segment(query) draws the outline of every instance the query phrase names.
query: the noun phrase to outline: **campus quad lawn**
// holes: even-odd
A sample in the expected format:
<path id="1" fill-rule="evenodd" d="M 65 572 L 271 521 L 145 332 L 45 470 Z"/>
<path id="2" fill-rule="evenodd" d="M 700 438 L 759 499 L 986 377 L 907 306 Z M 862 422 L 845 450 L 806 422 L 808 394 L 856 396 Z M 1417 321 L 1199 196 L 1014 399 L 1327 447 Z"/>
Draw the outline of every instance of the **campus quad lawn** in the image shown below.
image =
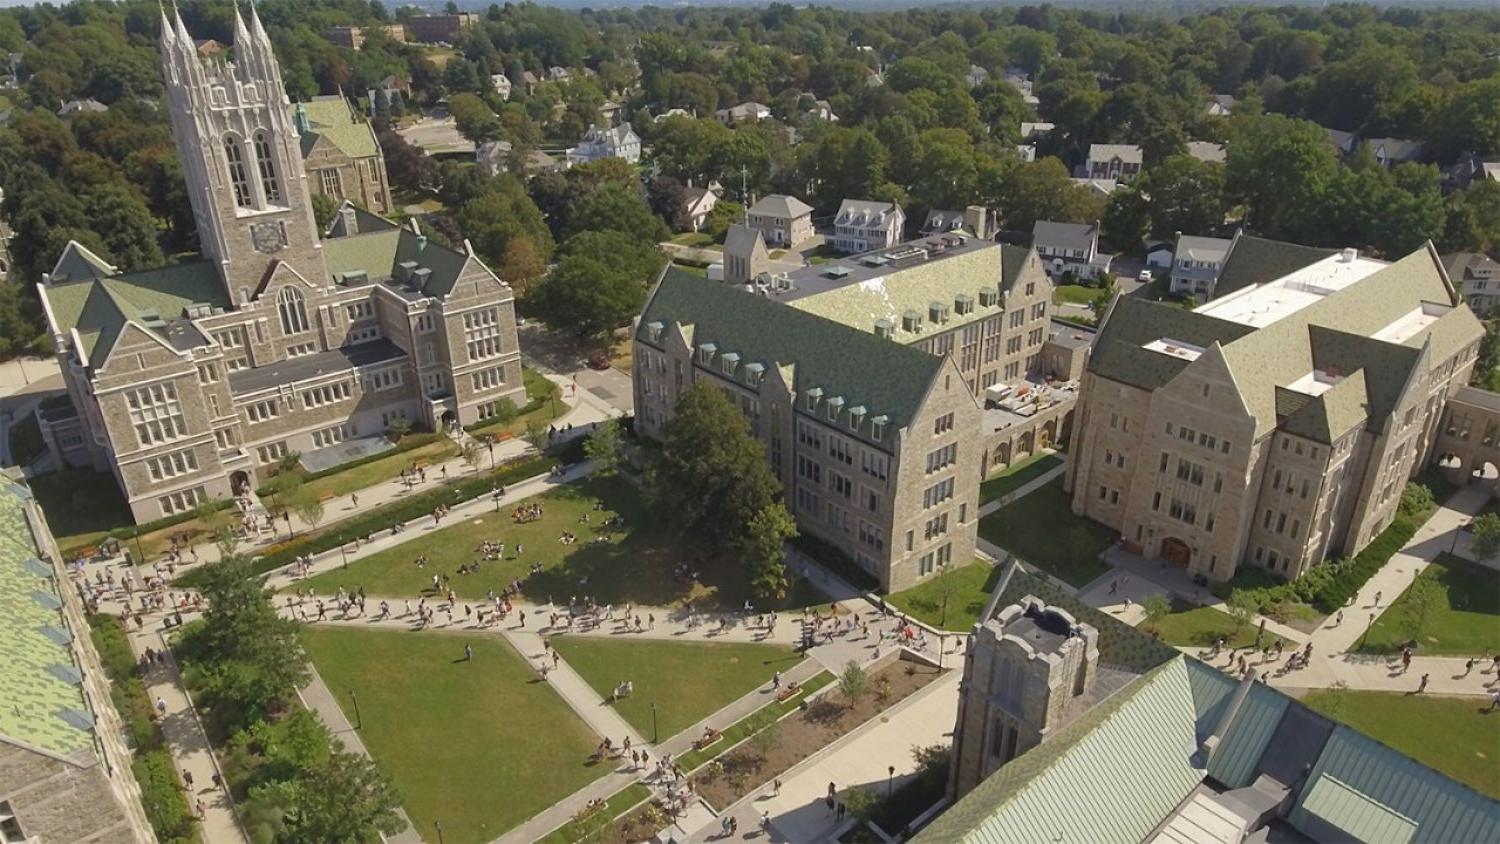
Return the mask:
<path id="1" fill-rule="evenodd" d="M 1109 568 L 1099 557 L 1116 539 L 1115 533 L 1103 525 L 1072 513 L 1068 497 L 1058 479 L 1009 504 L 980 521 L 979 532 L 984 539 L 1016 555 L 1026 562 L 1074 586 L 1081 587 L 1107 572 Z"/>
<path id="2" fill-rule="evenodd" d="M 1500 745 L 1499 713 L 1484 714 L 1489 702 L 1481 698 L 1416 695 L 1394 692 L 1321 690 L 1309 692 L 1301 701 L 1314 709 L 1345 723 L 1491 797 L 1500 798 L 1500 778 L 1495 774 Z"/>
<path id="3" fill-rule="evenodd" d="M 517 504 L 502 505 L 501 511 L 461 520 L 449 519 L 435 532 L 430 522 L 408 530 L 422 532 L 411 540 L 297 584 L 321 593 L 363 587 L 370 596 L 429 596 L 433 574 L 450 574 L 449 585 L 462 600 L 483 599 L 489 589 L 498 593 L 517 578 L 525 579 L 525 596 L 534 603 L 565 603 L 572 597 L 590 596 L 602 604 L 670 605 L 687 597 L 703 609 L 715 606 L 738 607 L 751 595 L 746 571 L 731 559 L 698 560 L 679 548 L 665 530 L 648 525 L 641 490 L 625 481 L 589 478 L 526 500 L 543 504 L 543 519 L 519 525 L 511 518 Z M 479 557 L 475 550 L 483 539 L 507 543 L 504 561 L 483 561 L 478 574 L 458 575 L 457 569 Z M 690 583 L 673 576 L 678 564 L 687 562 L 700 570 L 701 582 Z M 626 522 L 622 528 L 604 529 L 601 524 L 618 513 Z M 558 539 L 565 530 L 577 536 L 577 542 L 565 546 Z M 540 562 L 544 572 L 526 579 L 530 565 Z M 419 569 L 413 561 L 424 554 L 430 562 Z M 524 557 L 516 559 L 515 543 L 524 545 Z M 794 598 L 805 596 L 805 590 L 794 590 Z M 602 499 L 606 510 L 592 509 Z M 583 514 L 589 515 L 589 524 L 579 523 Z M 592 541 L 602 535 L 604 543 Z"/>
<path id="4" fill-rule="evenodd" d="M 1448 554 L 1442 554 L 1423 571 L 1420 577 L 1435 579 L 1441 588 L 1436 606 L 1430 608 L 1419 643 L 1419 652 L 1432 655 L 1478 655 L 1500 649 L 1500 572 Z M 1360 646 L 1360 651 L 1376 653 L 1393 653 L 1412 637 L 1410 587 L 1379 616 Z"/>
<path id="5" fill-rule="evenodd" d="M 1173 601 L 1172 612 L 1154 622 L 1143 623 L 1142 630 L 1158 632 L 1162 641 L 1174 646 L 1210 648 L 1221 636 L 1231 648 L 1251 647 L 1255 642 L 1258 623 L 1245 623 L 1236 634 L 1233 617 L 1222 611 L 1211 607 L 1194 606 L 1181 601 Z M 1268 631 L 1262 639 L 1263 646 L 1273 646 L 1282 638 Z M 1293 643 L 1286 641 L 1286 647 L 1293 649 Z"/>
<path id="6" fill-rule="evenodd" d="M 910 589 L 886 596 L 887 603 L 914 618 L 937 628 L 956 631 L 967 631 L 975 624 L 999 578 L 1000 569 L 977 559 L 969 564 L 955 568 Z M 948 592 L 946 622 L 943 613 L 943 595 Z"/>
<path id="7" fill-rule="evenodd" d="M 404 808 L 424 840 L 440 819 L 446 842 L 487 842 L 609 772 L 612 767 L 588 762 L 599 740 L 547 683 L 538 681 L 532 668 L 499 636 L 308 627 L 302 633 L 308 655 L 352 724 L 356 719 L 350 693 L 358 696 L 361 741 L 402 792 Z M 465 642 L 475 649 L 472 663 L 462 659 Z"/>
<path id="8" fill-rule="evenodd" d="M 1057 304 L 1070 304 L 1085 305 L 1094 300 L 1101 293 L 1101 288 L 1079 285 L 1060 285 L 1054 288 L 1053 301 Z"/>
<path id="9" fill-rule="evenodd" d="M 775 671 L 785 672 L 803 660 L 790 645 L 665 641 L 641 638 L 636 640 L 622 634 L 618 639 L 593 636 L 556 636 L 550 640 L 565 661 L 606 701 L 620 682 L 628 680 L 634 684 L 633 694 L 613 704 L 620 715 L 646 740 L 653 740 L 652 703 L 655 707 L 660 740 L 666 740 L 743 696 L 761 688 L 767 703 L 775 699 L 768 686 Z"/>
<path id="10" fill-rule="evenodd" d="M 1009 494 L 1062 463 L 1062 457 L 1054 453 L 1040 452 L 1011 465 L 982 482 L 980 486 L 980 503 L 984 504 Z"/>

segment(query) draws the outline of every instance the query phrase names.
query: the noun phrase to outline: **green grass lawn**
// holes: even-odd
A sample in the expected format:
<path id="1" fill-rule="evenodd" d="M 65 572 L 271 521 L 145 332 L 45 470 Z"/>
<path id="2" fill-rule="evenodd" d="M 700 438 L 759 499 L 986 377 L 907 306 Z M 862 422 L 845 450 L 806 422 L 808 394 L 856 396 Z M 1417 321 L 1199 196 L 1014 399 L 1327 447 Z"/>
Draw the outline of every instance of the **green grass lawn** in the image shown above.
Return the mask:
<path id="1" fill-rule="evenodd" d="M 1314 709 L 1345 723 L 1491 797 L 1500 798 L 1500 777 L 1496 776 L 1497 755 L 1500 751 L 1495 714 L 1483 714 L 1488 702 L 1479 698 L 1472 698 L 1407 695 L 1399 692 L 1345 691 L 1320 690 L 1309 693 L 1301 700 Z"/>
<path id="2" fill-rule="evenodd" d="M 634 684 L 634 694 L 613 704 L 619 713 L 644 739 L 653 740 L 652 703 L 656 706 L 656 727 L 663 742 L 741 697 L 769 684 L 774 671 L 787 671 L 803 660 L 790 645 L 684 642 L 587 636 L 558 636 L 550 640 L 563 658 L 599 695 L 607 700 L 618 683 L 628 680 Z M 766 703 L 776 699 L 769 692 L 764 695 Z"/>
<path id="3" fill-rule="evenodd" d="M 887 602 L 912 617 L 937 628 L 956 631 L 967 631 L 976 623 L 999 577 L 1000 569 L 993 567 L 983 560 L 976 560 L 969 564 L 955 568 L 910 589 L 886 596 Z M 947 596 L 947 609 L 945 620 L 943 606 L 945 592 Z"/>
<path id="4" fill-rule="evenodd" d="M 598 739 L 546 682 L 538 682 L 533 671 L 500 637 L 307 627 L 302 636 L 311 659 L 353 723 L 350 693 L 358 694 L 361 741 L 402 792 L 404 808 L 424 840 L 440 819 L 446 842 L 487 842 L 610 771 L 612 766 L 588 763 Z M 465 642 L 474 647 L 473 662 L 462 661 Z"/>
<path id="5" fill-rule="evenodd" d="M 980 520 L 979 533 L 984 539 L 1016 555 L 1025 561 L 1075 586 L 1084 586 L 1110 569 L 1098 556 L 1116 540 L 1115 532 L 1103 525 L 1072 513 L 1068 497 L 1057 479 Z"/>
<path id="6" fill-rule="evenodd" d="M 1055 453 L 1041 452 L 1011 464 L 981 483 L 980 488 L 980 503 L 984 504 L 1009 494 L 1029 482 L 1063 463 L 1063 458 Z"/>
<path id="7" fill-rule="evenodd" d="M 651 788 L 637 781 L 606 799 L 603 807 L 584 817 L 572 820 L 538 840 L 537 844 L 574 844 L 578 842 L 597 840 L 592 836 L 600 836 L 613 825 L 615 820 L 629 810 L 652 796 Z"/>
<path id="8" fill-rule="evenodd" d="M 707 268 L 693 264 L 673 262 L 674 268 L 686 273 L 704 278 L 707 278 Z"/>
<path id="9" fill-rule="evenodd" d="M 716 250 L 722 249 L 713 236 L 705 232 L 684 232 L 671 237 L 669 243 L 687 247 Z"/>
<path id="10" fill-rule="evenodd" d="M 665 606 L 687 598 L 706 606 L 719 605 L 738 607 L 751 595 L 746 571 L 730 559 L 699 560 L 678 548 L 666 530 L 649 525 L 640 489 L 623 480 L 591 479 L 562 486 L 532 500 L 544 505 L 543 519 L 519 525 L 512 517 L 515 505 L 504 506 L 501 512 L 449 523 L 415 541 L 351 562 L 347 570 L 336 569 L 299 584 L 329 594 L 341 585 L 350 588 L 364 587 L 373 596 L 415 596 L 430 590 L 432 574 L 450 574 L 450 587 L 463 599 L 480 599 L 490 590 L 498 592 L 516 578 L 525 578 L 532 563 L 541 563 L 544 571 L 525 580 L 525 596 L 536 602 L 565 602 L 572 596 L 590 596 L 601 603 Z M 459 575 L 458 566 L 474 561 L 476 549 L 483 540 L 506 542 L 506 560 L 482 562 L 479 574 Z M 684 581 L 673 574 L 682 562 L 699 568 L 699 582 Z M 623 528 L 603 529 L 603 522 L 617 514 L 625 520 Z M 577 536 L 576 543 L 564 545 L 558 539 L 565 530 Z M 806 590 L 795 590 L 787 606 L 808 598 Z M 413 561 L 424 554 L 430 563 L 419 569 Z M 519 560 L 514 549 L 519 541 L 525 553 Z M 593 509 L 602 500 L 605 510 Z M 589 524 L 579 521 L 587 513 Z"/>
<path id="11" fill-rule="evenodd" d="M 440 436 L 434 441 L 408 450 L 395 452 L 383 457 L 308 482 L 302 487 L 311 494 L 320 496 L 326 494 L 341 496 L 390 481 L 398 477 L 403 470 L 411 468 L 418 463 L 430 465 L 443 461 L 457 454 L 459 450 L 456 444 L 446 436 Z M 330 513 L 330 517 L 337 518 L 338 514 Z"/>
<path id="12" fill-rule="evenodd" d="M 1057 304 L 1066 304 L 1086 305 L 1095 299 L 1101 291 L 1100 288 L 1074 284 L 1057 285 L 1054 289 L 1053 301 Z"/>
<path id="13" fill-rule="evenodd" d="M 1442 554 L 1422 572 L 1421 578 L 1435 581 L 1440 587 L 1435 593 L 1437 599 L 1428 610 L 1419 635 L 1416 627 L 1417 611 L 1410 587 L 1380 615 L 1359 647 L 1362 652 L 1393 653 L 1404 643 L 1416 637 L 1421 652 L 1434 655 L 1478 655 L 1500 649 L 1500 572 L 1447 554 Z"/>
<path id="14" fill-rule="evenodd" d="M 1143 624 L 1141 629 L 1158 632 L 1163 641 L 1174 646 L 1185 647 L 1211 647 L 1217 639 L 1223 638 L 1229 647 L 1238 648 L 1249 647 L 1255 642 L 1258 623 L 1245 624 L 1236 634 L 1233 618 L 1223 611 L 1209 607 L 1196 607 L 1181 601 L 1174 601 L 1172 612 L 1155 622 Z M 1263 638 L 1262 645 L 1273 647 L 1278 640 L 1284 641 L 1287 648 L 1294 644 L 1268 632 Z"/>

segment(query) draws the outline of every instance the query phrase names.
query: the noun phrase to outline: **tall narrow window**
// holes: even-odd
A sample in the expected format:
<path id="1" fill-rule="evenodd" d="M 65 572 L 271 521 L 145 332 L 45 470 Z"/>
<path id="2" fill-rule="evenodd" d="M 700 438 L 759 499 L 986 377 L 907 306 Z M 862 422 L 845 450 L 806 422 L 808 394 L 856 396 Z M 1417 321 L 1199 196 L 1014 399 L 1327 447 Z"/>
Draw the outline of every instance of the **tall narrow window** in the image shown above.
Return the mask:
<path id="1" fill-rule="evenodd" d="M 305 308 L 305 301 L 303 296 L 295 287 L 283 287 L 278 296 L 278 308 L 284 335 L 291 335 L 301 333 L 310 329 Z"/>
<path id="2" fill-rule="evenodd" d="M 243 155 L 239 141 L 233 135 L 227 135 L 224 140 L 224 146 L 229 175 L 237 206 L 244 208 L 252 207 L 249 186 Z"/>
<path id="3" fill-rule="evenodd" d="M 254 148 L 262 190 L 266 203 L 271 204 L 282 204 L 282 197 L 274 166 L 270 144 L 265 132 L 257 132 L 254 137 Z"/>

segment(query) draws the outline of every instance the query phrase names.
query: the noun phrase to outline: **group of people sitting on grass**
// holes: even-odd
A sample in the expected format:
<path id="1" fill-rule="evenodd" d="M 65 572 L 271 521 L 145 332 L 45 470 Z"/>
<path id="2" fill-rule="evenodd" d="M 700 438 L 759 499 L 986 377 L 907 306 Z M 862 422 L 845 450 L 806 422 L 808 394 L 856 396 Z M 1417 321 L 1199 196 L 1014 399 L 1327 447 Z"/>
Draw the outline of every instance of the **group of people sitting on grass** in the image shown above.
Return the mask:
<path id="1" fill-rule="evenodd" d="M 516 523 L 523 524 L 540 520 L 544 514 L 543 507 L 540 502 L 533 502 L 531 503 L 518 505 L 513 511 L 513 518 Z"/>

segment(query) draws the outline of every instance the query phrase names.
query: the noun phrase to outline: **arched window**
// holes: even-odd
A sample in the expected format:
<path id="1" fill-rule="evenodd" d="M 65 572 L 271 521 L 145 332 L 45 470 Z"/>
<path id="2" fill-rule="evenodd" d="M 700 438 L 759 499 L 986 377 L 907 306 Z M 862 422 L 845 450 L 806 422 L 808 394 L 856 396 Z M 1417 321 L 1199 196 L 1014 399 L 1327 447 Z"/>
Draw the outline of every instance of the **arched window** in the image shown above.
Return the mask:
<path id="1" fill-rule="evenodd" d="M 276 174 L 269 140 L 265 132 L 261 131 L 254 134 L 254 149 L 262 190 L 265 200 L 269 204 L 282 204 L 282 196 Z"/>
<path id="2" fill-rule="evenodd" d="M 243 208 L 252 207 L 250 192 L 243 154 L 239 141 L 234 135 L 226 135 L 224 139 L 224 149 L 229 173 L 230 181 L 234 194 L 236 205 Z"/>
<path id="3" fill-rule="evenodd" d="M 278 309 L 284 335 L 293 335 L 309 330 L 309 324 L 305 307 L 305 300 L 300 291 L 293 287 L 289 286 L 283 288 L 278 295 Z"/>

